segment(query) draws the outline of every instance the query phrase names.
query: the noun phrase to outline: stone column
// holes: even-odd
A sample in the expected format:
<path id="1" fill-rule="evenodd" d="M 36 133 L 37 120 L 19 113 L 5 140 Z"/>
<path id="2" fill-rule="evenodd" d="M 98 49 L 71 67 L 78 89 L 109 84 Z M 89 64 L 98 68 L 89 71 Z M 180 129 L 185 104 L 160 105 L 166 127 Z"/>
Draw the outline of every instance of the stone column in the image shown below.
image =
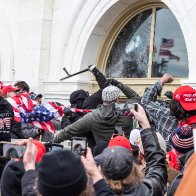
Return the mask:
<path id="1" fill-rule="evenodd" d="M 52 19 L 53 7 L 53 0 L 36 0 L 32 1 L 18 1 L 19 5 L 18 6 L 18 18 L 16 23 L 16 27 L 17 31 L 15 39 L 16 39 L 15 56 L 15 80 L 25 80 L 30 86 L 32 91 L 38 92 L 42 92 L 43 88 L 42 84 L 48 73 L 48 68 L 50 49 L 50 39 Z"/>

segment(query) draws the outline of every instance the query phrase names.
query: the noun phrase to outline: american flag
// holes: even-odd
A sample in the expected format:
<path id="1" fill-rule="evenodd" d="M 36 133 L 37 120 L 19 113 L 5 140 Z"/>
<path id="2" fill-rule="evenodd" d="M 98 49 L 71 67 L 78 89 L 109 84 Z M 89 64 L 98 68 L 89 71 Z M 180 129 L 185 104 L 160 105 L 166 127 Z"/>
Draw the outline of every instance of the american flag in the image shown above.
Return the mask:
<path id="1" fill-rule="evenodd" d="M 32 125 L 37 127 L 51 132 L 55 132 L 54 125 L 52 121 L 50 120 L 56 117 L 64 115 L 63 114 L 64 107 L 62 104 L 55 102 L 51 102 L 45 103 L 39 106 L 34 105 L 36 102 L 23 95 L 19 96 L 19 95 L 7 99 L 10 104 L 12 105 L 14 113 L 14 117 L 15 121 L 23 123 L 31 123 Z"/>
<path id="2" fill-rule="evenodd" d="M 170 39 L 162 38 L 161 45 L 162 48 L 170 48 L 174 47 L 174 39 Z"/>
<path id="3" fill-rule="evenodd" d="M 21 119 L 22 117 L 22 122 L 29 123 L 35 121 L 42 122 L 46 122 L 52 120 L 52 119 L 63 115 L 63 111 L 64 107 L 63 105 L 56 102 L 49 102 L 38 106 L 35 106 L 31 112 L 27 112 L 23 113 L 22 111 L 20 114 Z"/>
<path id="4" fill-rule="evenodd" d="M 36 104 L 36 102 L 28 98 L 27 96 L 23 95 L 18 95 L 16 96 L 7 98 L 7 100 L 12 106 L 14 113 L 14 120 L 18 122 L 22 121 L 21 120 L 20 117 L 20 113 L 32 112 L 32 111 Z"/>
<path id="5" fill-rule="evenodd" d="M 164 49 L 160 49 L 159 54 L 159 55 L 164 56 L 170 56 L 171 55 L 171 51 Z"/>

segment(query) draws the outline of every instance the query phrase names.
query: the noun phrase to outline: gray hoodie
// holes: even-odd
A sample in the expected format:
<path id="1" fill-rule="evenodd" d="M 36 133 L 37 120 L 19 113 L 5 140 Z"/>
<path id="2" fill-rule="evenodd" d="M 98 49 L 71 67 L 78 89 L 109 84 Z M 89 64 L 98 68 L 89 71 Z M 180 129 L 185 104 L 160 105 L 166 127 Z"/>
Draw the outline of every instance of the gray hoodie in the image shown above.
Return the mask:
<path id="1" fill-rule="evenodd" d="M 128 137 L 131 130 L 132 130 L 133 124 L 132 118 L 129 116 L 122 115 L 115 107 L 115 103 L 111 103 L 113 104 L 104 105 L 104 103 L 100 108 L 95 110 L 92 112 L 87 114 L 83 117 L 74 123 L 66 127 L 55 137 L 53 142 L 59 143 L 65 140 L 71 139 L 73 137 L 90 131 L 93 133 L 96 143 L 102 140 L 106 140 L 109 141 L 114 131 L 115 126 L 122 127 L 122 130 L 126 133 L 124 134 Z"/>

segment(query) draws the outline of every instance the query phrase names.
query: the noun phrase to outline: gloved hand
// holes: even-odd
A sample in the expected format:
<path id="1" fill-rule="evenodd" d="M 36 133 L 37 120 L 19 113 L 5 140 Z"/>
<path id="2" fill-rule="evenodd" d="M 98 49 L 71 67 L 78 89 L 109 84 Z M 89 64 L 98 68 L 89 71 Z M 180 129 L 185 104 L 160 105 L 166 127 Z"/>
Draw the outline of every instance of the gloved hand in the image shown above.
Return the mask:
<path id="1" fill-rule="evenodd" d="M 93 69 L 96 68 L 96 65 L 89 65 L 88 67 L 89 71 L 93 72 L 91 71 L 95 70 Z"/>
<path id="2" fill-rule="evenodd" d="M 65 107 L 64 110 L 64 115 L 69 116 L 73 113 L 72 112 L 70 108 Z"/>
<path id="3" fill-rule="evenodd" d="M 111 78 L 112 79 L 108 79 L 107 82 L 114 86 L 119 87 L 117 88 L 121 88 L 123 84 L 120 82 L 116 80 Z"/>

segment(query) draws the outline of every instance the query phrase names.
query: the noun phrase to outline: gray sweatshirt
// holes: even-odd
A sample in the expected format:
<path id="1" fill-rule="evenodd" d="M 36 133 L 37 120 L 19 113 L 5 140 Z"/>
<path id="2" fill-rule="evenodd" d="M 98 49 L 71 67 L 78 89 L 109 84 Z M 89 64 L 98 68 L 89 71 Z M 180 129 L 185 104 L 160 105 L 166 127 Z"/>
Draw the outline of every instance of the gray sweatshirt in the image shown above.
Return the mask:
<path id="1" fill-rule="evenodd" d="M 114 103 L 107 105 L 103 105 L 98 109 L 97 109 L 92 112 L 87 114 L 83 117 L 74 123 L 66 127 L 55 137 L 53 142 L 59 143 L 65 140 L 71 139 L 73 137 L 90 131 L 93 133 L 96 143 L 102 140 L 106 140 L 109 141 L 114 131 L 115 126 L 123 127 L 122 128 L 122 129 L 125 133 L 126 136 L 129 137 L 129 134 L 132 129 L 133 125 L 133 121 L 131 117 L 120 114 L 115 107 Z"/>

